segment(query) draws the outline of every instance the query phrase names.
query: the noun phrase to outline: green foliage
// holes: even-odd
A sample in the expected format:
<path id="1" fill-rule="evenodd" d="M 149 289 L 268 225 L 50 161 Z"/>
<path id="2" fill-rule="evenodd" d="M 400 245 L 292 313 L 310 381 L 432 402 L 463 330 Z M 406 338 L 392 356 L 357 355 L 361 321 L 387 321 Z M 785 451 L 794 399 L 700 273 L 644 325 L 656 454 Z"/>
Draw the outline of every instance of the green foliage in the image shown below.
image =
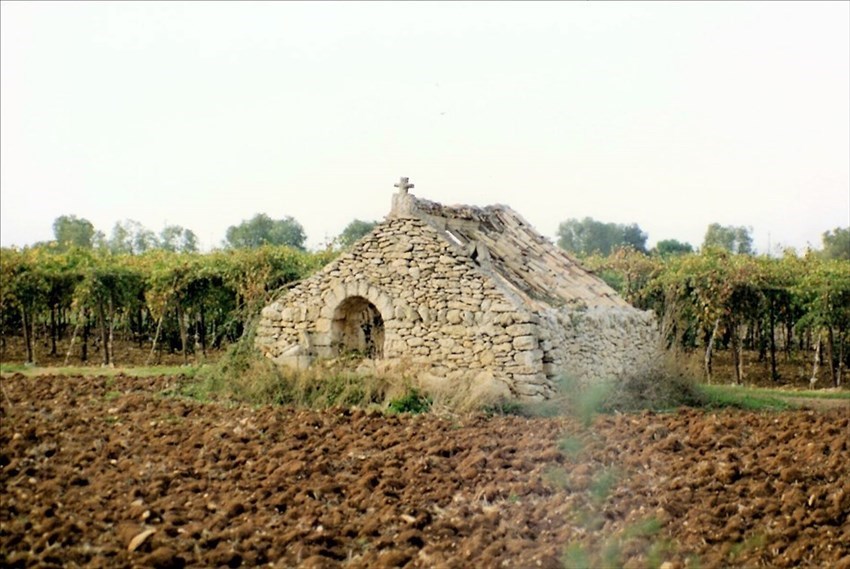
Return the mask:
<path id="1" fill-rule="evenodd" d="M 140 254 L 157 247 L 157 239 L 155 234 L 137 221 L 128 219 L 122 222 L 117 222 L 114 226 L 110 237 L 106 244 L 108 250 L 115 254 Z"/>
<path id="2" fill-rule="evenodd" d="M 340 235 L 335 240 L 338 247 L 343 248 L 349 247 L 357 241 L 372 231 L 378 222 L 374 221 L 369 222 L 356 219 L 347 225 Z"/>
<path id="3" fill-rule="evenodd" d="M 645 309 L 656 308 L 653 296 L 656 292 L 650 288 L 649 284 L 660 274 L 664 267 L 662 260 L 654 256 L 650 256 L 631 247 L 620 247 L 611 254 L 604 257 L 595 255 L 588 257 L 584 260 L 585 266 L 597 273 L 622 296 L 632 304 Z"/>
<path id="4" fill-rule="evenodd" d="M 731 408 L 753 411 L 769 411 L 790 409 L 792 405 L 778 397 L 761 394 L 750 389 L 738 386 L 701 385 L 697 388 L 703 395 L 703 407 L 710 409 Z"/>
<path id="5" fill-rule="evenodd" d="M 562 564 L 565 569 L 591 569 L 592 566 L 590 556 L 584 546 L 577 542 L 573 542 L 565 550 L 561 559 Z"/>
<path id="6" fill-rule="evenodd" d="M 653 251 L 663 257 L 693 253 L 693 246 L 689 243 L 683 242 L 673 239 L 668 239 L 659 241 Z"/>
<path id="7" fill-rule="evenodd" d="M 64 215 L 55 219 L 53 223 L 53 231 L 55 240 L 60 250 L 66 250 L 72 247 L 77 247 L 87 249 L 93 248 L 93 239 L 95 235 L 95 229 L 91 222 L 83 218 L 79 218 L 74 215 Z"/>
<path id="8" fill-rule="evenodd" d="M 608 255 L 618 247 L 629 246 L 639 251 L 645 252 L 647 236 L 637 224 L 626 225 L 600 222 L 588 217 L 581 220 L 573 218 L 561 223 L 557 231 L 558 239 L 558 245 L 565 250 L 583 256 L 595 254 L 604 256 Z"/>
<path id="9" fill-rule="evenodd" d="M 237 251 L 218 251 L 209 254 L 179 253 L 156 249 L 139 255 L 111 253 L 107 251 L 75 248 L 64 251 L 53 244 L 20 250 L 0 248 L 0 334 L 21 333 L 26 322 L 27 331 L 36 328 L 35 322 L 51 323 L 51 315 L 63 314 L 66 334 L 81 326 L 96 326 L 108 335 L 110 331 L 123 331 L 142 341 L 158 338 L 157 345 L 190 353 L 237 340 L 243 333 L 245 321 L 256 314 L 278 289 L 304 277 L 325 264 L 333 257 L 330 253 L 311 254 L 286 247 L 266 247 Z"/>
<path id="10" fill-rule="evenodd" d="M 290 216 L 277 220 L 272 219 L 268 215 L 260 213 L 249 220 L 242 221 L 239 225 L 231 226 L 226 231 L 226 242 L 228 247 L 233 249 L 256 248 L 265 245 L 285 245 L 303 251 L 306 238 L 302 225 Z"/>
<path id="11" fill-rule="evenodd" d="M 282 404 L 318 409 L 340 406 L 350 407 L 355 406 L 366 407 L 383 404 L 389 389 L 387 382 L 378 378 L 359 375 L 345 370 L 330 370 L 318 368 L 298 372 L 281 368 L 262 356 L 253 346 L 250 336 L 230 348 L 229 352 L 217 364 L 206 366 L 199 371 L 196 381 L 185 384 L 169 394 L 190 397 L 201 401 L 218 400 L 241 402 L 257 405 Z"/>
<path id="12" fill-rule="evenodd" d="M 825 259 L 850 261 L 850 227 L 845 228 L 836 228 L 831 231 L 824 232 L 822 236 L 823 249 L 822 254 Z"/>
<path id="13" fill-rule="evenodd" d="M 190 230 L 177 225 L 168 225 L 160 232 L 158 244 L 159 248 L 172 252 L 197 252 L 198 248 L 198 243 L 197 236 Z"/>
<path id="14" fill-rule="evenodd" d="M 742 226 L 722 226 L 717 223 L 713 223 L 707 228 L 702 247 L 703 249 L 714 248 L 718 248 L 723 249 L 731 253 L 746 254 L 751 254 L 754 252 L 752 248 L 752 238 L 750 229 Z"/>
<path id="15" fill-rule="evenodd" d="M 592 482 L 589 490 L 592 501 L 598 506 L 607 500 L 618 481 L 620 477 L 620 473 L 615 469 L 611 468 L 607 468 L 597 473 Z"/>
<path id="16" fill-rule="evenodd" d="M 105 245 L 108 250 L 114 254 L 141 254 L 156 249 L 161 249 L 171 252 L 185 252 L 189 253 L 198 251 L 198 239 L 194 232 L 178 225 L 166 225 L 158 236 L 138 222 L 133 220 L 126 220 L 115 224 L 110 239 L 106 241 Z"/>
<path id="17" fill-rule="evenodd" d="M 427 412 L 431 407 L 432 400 L 420 392 L 416 388 L 411 388 L 404 395 L 391 401 L 388 408 L 389 411 L 395 413 L 406 413 L 417 414 Z"/>
<path id="18" fill-rule="evenodd" d="M 573 458 L 577 457 L 581 453 L 585 446 L 584 440 L 576 436 L 568 436 L 558 441 L 558 448 L 561 453 L 568 457 Z"/>

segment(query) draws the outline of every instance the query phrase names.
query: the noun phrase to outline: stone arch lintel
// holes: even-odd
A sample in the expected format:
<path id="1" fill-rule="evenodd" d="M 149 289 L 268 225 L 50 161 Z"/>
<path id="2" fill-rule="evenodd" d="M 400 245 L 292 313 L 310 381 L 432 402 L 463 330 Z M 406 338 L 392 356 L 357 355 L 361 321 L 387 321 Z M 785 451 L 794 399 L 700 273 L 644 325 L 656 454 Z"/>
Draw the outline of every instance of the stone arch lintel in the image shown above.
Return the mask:
<path id="1" fill-rule="evenodd" d="M 322 318 L 333 319 L 337 309 L 348 298 L 357 296 L 364 298 L 377 308 L 385 323 L 394 317 L 393 304 L 391 297 L 373 285 L 365 281 L 346 283 L 335 286 L 324 298 L 324 305 L 320 313 Z"/>

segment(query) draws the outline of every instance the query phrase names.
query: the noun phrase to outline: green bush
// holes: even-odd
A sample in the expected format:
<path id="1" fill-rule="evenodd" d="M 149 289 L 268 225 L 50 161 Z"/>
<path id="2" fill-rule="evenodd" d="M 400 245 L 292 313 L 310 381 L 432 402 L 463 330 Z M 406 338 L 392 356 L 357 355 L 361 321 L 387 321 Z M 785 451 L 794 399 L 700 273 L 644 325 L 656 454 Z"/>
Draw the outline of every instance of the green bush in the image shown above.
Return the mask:
<path id="1" fill-rule="evenodd" d="M 392 413 L 407 413 L 415 414 L 427 412 L 431 409 L 432 399 L 424 395 L 414 388 L 407 391 L 402 397 L 391 400 L 388 409 Z"/>

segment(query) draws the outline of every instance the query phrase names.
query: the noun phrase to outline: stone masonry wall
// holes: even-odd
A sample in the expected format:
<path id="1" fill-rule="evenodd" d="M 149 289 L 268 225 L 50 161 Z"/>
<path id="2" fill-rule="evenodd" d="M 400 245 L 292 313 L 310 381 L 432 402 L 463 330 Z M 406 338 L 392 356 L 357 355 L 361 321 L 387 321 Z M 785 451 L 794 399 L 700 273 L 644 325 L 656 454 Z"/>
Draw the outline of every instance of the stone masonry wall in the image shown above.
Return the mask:
<path id="1" fill-rule="evenodd" d="M 551 309 L 541 314 L 541 347 L 544 351 L 544 372 L 552 379 L 563 376 L 582 383 L 604 380 L 624 379 L 650 365 L 659 353 L 657 324 L 654 314 L 629 307 L 595 307 L 584 310 L 566 309 Z"/>
<path id="2" fill-rule="evenodd" d="M 523 307 L 460 249 L 443 239 L 433 227 L 417 218 L 396 218 L 379 225 L 373 233 L 324 269 L 296 286 L 262 311 L 256 343 L 266 356 L 283 365 L 305 367 L 318 357 L 335 357 L 340 351 L 335 344 L 334 321 L 344 300 L 361 296 L 375 306 L 383 319 L 384 330 L 383 359 L 409 360 L 425 372 L 448 381 L 462 380 L 489 385 L 489 392 L 528 399 L 543 399 L 552 394 L 552 381 L 544 371 L 544 353 L 540 343 L 541 333 L 540 316 Z M 562 340 L 549 332 L 552 344 Z M 566 356 L 550 350 L 560 361 Z"/>

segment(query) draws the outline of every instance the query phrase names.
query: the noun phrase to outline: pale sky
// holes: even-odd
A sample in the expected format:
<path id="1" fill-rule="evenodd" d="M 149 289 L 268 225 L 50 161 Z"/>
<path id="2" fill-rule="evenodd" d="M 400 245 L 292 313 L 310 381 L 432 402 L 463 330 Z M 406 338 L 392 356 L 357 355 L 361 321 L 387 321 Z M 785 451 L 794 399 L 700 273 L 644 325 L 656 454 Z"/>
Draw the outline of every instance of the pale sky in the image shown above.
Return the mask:
<path id="1" fill-rule="evenodd" d="M 52 238 L 52 220 L 67 213 L 85 217 L 108 236 L 116 220 L 133 219 L 158 232 L 167 222 L 194 230 L 205 249 L 220 245 L 227 228 L 262 211 L 275 219 L 291 215 L 305 227 L 310 248 L 336 236 L 352 219 L 383 219 L 399 176 L 410 176 L 415 195 L 448 204 L 509 204 L 541 232 L 553 238 L 560 221 L 588 216 L 604 222 L 637 223 L 649 234 L 649 244 L 672 237 L 699 246 L 709 223 L 751 226 L 759 252 L 782 245 L 819 247 L 824 230 L 850 225 L 850 2 L 751 2 L 338 3 L 6 2 L 2 4 L 0 187 L 0 244 L 10 247 Z"/>

